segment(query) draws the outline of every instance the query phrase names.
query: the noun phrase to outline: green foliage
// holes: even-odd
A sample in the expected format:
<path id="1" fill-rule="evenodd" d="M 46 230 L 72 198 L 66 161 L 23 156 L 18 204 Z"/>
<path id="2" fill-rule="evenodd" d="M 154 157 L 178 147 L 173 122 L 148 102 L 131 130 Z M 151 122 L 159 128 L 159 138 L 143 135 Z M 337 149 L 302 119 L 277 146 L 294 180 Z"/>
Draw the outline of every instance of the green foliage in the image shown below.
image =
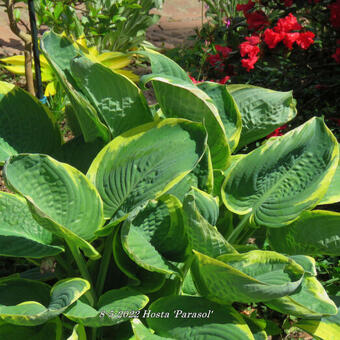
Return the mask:
<path id="1" fill-rule="evenodd" d="M 241 85 L 229 86 L 206 82 L 196 86 L 179 66 L 163 55 L 148 51 L 141 52 L 150 59 L 153 74 L 145 76 L 141 85 L 151 81 L 158 101 L 157 111 L 150 109 L 141 89 L 125 77 L 86 58 L 68 40 L 49 32 L 42 39 L 43 51 L 70 97 L 69 112 L 77 129 L 77 137 L 63 144 L 47 110 L 24 91 L 0 82 L 0 114 L 6 116 L 6 111 L 20 113 L 11 115 L 11 133 L 0 129 L 1 147 L 5 149 L 3 174 L 8 187 L 13 193 L 0 193 L 0 256 L 26 258 L 35 268 L 6 276 L 0 279 L 0 337 L 23 339 L 27 333 L 37 339 L 49 337 L 55 339 L 185 339 L 192 338 L 227 339 L 266 339 L 267 335 L 280 334 L 280 327 L 290 332 L 283 315 L 289 314 L 293 326 L 325 340 L 336 339 L 339 333 L 338 299 L 328 294 L 317 274 L 317 269 L 324 273 L 311 256 L 339 256 L 339 214 L 331 211 L 340 189 L 338 180 L 339 148 L 336 139 L 321 118 L 314 118 L 283 136 L 270 139 L 248 154 L 235 154 L 235 150 L 259 139 L 296 116 L 295 103 L 291 93 Z M 38 115 L 37 128 L 50 135 L 51 149 L 33 149 L 34 144 L 17 143 L 25 132 L 28 141 L 37 137 L 22 123 L 23 103 L 16 98 L 23 99 L 32 111 L 25 120 Z M 275 322 L 245 316 L 242 312 L 256 303 L 259 309 L 279 316 Z M 329 204 L 329 210 L 313 210 L 320 202 Z"/>

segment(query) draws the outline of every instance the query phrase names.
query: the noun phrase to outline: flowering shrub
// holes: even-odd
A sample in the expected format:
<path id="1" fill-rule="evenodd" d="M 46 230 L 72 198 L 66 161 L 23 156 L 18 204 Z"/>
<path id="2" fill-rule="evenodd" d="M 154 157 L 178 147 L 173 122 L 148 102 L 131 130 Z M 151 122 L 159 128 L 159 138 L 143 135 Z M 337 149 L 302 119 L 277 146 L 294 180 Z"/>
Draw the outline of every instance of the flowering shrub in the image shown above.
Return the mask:
<path id="1" fill-rule="evenodd" d="M 340 105 L 338 93 L 340 85 L 339 79 L 336 75 L 340 60 L 340 0 L 311 0 L 307 1 L 297 0 L 288 1 L 284 0 L 252 0 L 234 2 L 235 8 L 234 14 L 229 16 L 224 12 L 225 17 L 218 22 L 214 20 L 209 21 L 197 32 L 196 43 L 192 49 L 178 50 L 167 53 L 185 68 L 192 76 L 200 81 L 213 79 L 218 80 L 228 77 L 228 83 L 248 83 L 261 86 L 267 86 L 277 90 L 293 90 L 303 111 L 304 120 L 316 114 L 335 118 L 338 114 L 336 107 Z M 209 18 L 212 17 L 213 7 L 208 8 Z M 228 53 L 223 53 L 223 48 Z M 337 129 L 336 125 L 330 122 Z"/>

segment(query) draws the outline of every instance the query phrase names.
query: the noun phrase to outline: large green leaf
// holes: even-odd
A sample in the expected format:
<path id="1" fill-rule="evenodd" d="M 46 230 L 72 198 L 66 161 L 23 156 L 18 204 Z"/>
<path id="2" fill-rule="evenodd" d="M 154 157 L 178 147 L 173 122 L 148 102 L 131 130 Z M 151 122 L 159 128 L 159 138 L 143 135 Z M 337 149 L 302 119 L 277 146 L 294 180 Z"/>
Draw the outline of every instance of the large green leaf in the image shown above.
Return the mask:
<path id="1" fill-rule="evenodd" d="M 338 164 L 339 158 L 337 140 L 326 126 L 321 118 L 313 118 L 303 125 L 280 137 L 260 147 L 239 160 L 233 168 L 227 173 L 222 192 L 223 201 L 228 209 L 237 214 L 250 214 L 250 220 L 257 225 L 264 225 L 270 227 L 281 227 L 294 221 L 303 211 L 315 207 L 326 192 Z"/>
<path id="2" fill-rule="evenodd" d="M 214 103 L 217 108 L 225 129 L 226 135 L 227 135 L 231 152 L 234 151 L 238 144 L 240 138 L 242 126 L 241 114 L 235 101 L 229 92 L 226 86 L 221 84 L 210 82 L 204 82 L 197 85 L 200 89 L 207 93 Z"/>
<path id="3" fill-rule="evenodd" d="M 130 129 L 149 122 L 153 121 L 153 117 L 149 109 L 145 99 L 142 93 L 134 83 L 126 77 L 114 72 L 110 69 L 98 63 L 94 63 L 90 60 L 84 57 L 72 59 L 71 66 L 72 74 L 85 95 L 95 108 L 105 122 L 110 130 L 112 137 L 115 137 Z"/>
<path id="4" fill-rule="evenodd" d="M 27 203 L 21 196 L 0 192 L 0 255 L 5 256 L 39 258 L 53 256 L 63 251 L 63 248 L 52 244 L 53 242 L 52 238 L 53 234 L 40 226 L 32 216 Z"/>
<path id="5" fill-rule="evenodd" d="M 277 251 L 288 254 L 324 255 L 329 255 L 340 256 L 340 213 L 319 210 L 321 211 L 313 211 L 302 213 L 298 220 L 287 226 L 280 228 L 270 228 L 267 232 L 269 242 L 272 248 Z"/>
<path id="6" fill-rule="evenodd" d="M 157 74 L 161 74 L 178 78 L 190 84 L 192 84 L 191 80 L 187 73 L 176 63 L 172 60 L 164 55 L 150 49 L 146 49 L 146 51 L 137 51 L 137 54 L 143 55 L 149 58 L 151 65 L 152 73 Z"/>
<path id="7" fill-rule="evenodd" d="M 205 153 L 197 165 L 191 173 L 186 176 L 178 183 L 167 192 L 177 197 L 183 202 L 184 197 L 191 189 L 191 187 L 196 187 L 208 193 L 212 192 L 214 184 L 213 170 L 209 148 L 207 148 Z"/>
<path id="8" fill-rule="evenodd" d="M 216 223 L 219 209 L 215 199 L 211 196 L 197 189 L 192 189 L 185 197 L 183 204 L 183 209 L 187 217 L 186 230 L 188 236 L 189 244 L 191 248 L 211 257 L 214 258 L 219 255 L 231 253 L 237 253 L 233 247 L 225 240 L 214 225 Z"/>
<path id="9" fill-rule="evenodd" d="M 34 326 L 42 324 L 62 313 L 89 289 L 90 285 L 86 280 L 78 278 L 67 279 L 57 282 L 52 288 L 48 285 L 42 282 L 24 279 L 12 278 L 0 279 L 0 318 L 6 322 L 11 324 L 25 326 Z"/>
<path id="10" fill-rule="evenodd" d="M 302 319 L 297 322 L 294 326 L 298 327 L 307 332 L 315 337 L 325 340 L 338 339 L 340 334 L 340 309 L 339 307 L 336 315 L 326 316 L 316 320 Z"/>
<path id="11" fill-rule="evenodd" d="M 195 255 L 191 271 L 197 289 L 200 294 L 210 300 L 221 303 L 231 303 L 235 301 L 247 303 L 254 302 L 267 301 L 273 299 L 274 296 L 281 297 L 289 295 L 295 292 L 301 284 L 304 272 L 302 267 L 287 257 L 276 252 L 254 250 L 243 254 L 234 254 L 222 255 L 214 259 L 210 257 L 194 251 Z"/>
<path id="12" fill-rule="evenodd" d="M 77 88 L 76 83 L 71 74 L 70 64 L 72 59 L 82 54 L 80 50 L 71 42 L 65 37 L 58 35 L 53 32 L 46 32 L 41 40 L 41 47 L 43 52 L 51 67 L 68 95 L 86 142 L 91 142 L 98 138 L 108 141 L 109 139 L 109 134 L 105 125 L 100 122 L 98 115 L 94 108 L 86 99 Z"/>
<path id="13" fill-rule="evenodd" d="M 170 296 L 161 298 L 151 304 L 148 311 L 150 316 L 146 320 L 149 327 L 155 330 L 157 335 L 168 337 L 179 340 L 184 339 L 235 340 L 255 340 L 249 328 L 239 313 L 231 307 L 227 306 L 223 306 L 199 297 L 181 296 Z"/>
<path id="14" fill-rule="evenodd" d="M 143 81 L 152 81 L 156 97 L 164 115 L 169 118 L 174 117 L 184 118 L 193 121 L 203 122 L 208 132 L 208 143 L 211 154 L 212 163 L 214 168 L 224 169 L 229 165 L 230 150 L 224 126 L 217 109 L 212 100 L 206 93 L 194 85 L 186 82 L 180 79 L 162 75 L 146 75 Z"/>
<path id="15" fill-rule="evenodd" d="M 157 335 L 153 334 L 153 333 L 150 329 L 146 328 L 144 324 L 137 318 L 131 320 L 131 324 L 135 337 L 136 340 L 159 340 L 172 339 L 167 337 L 168 338 L 161 337 Z"/>
<path id="16" fill-rule="evenodd" d="M 28 93 L 20 88 L 8 83 L 0 81 L 0 166 L 4 163 L 9 156 L 25 152 L 54 154 L 61 148 L 61 136 L 56 124 L 51 114 L 46 107 Z"/>
<path id="17" fill-rule="evenodd" d="M 164 284 L 166 280 L 165 275 L 157 272 L 152 272 L 145 269 L 139 266 L 129 258 L 122 245 L 121 238 L 121 228 L 118 227 L 114 232 L 113 247 L 113 256 L 118 268 L 126 275 L 129 280 L 129 285 L 137 287 L 141 292 L 148 293 L 158 291 Z"/>
<path id="18" fill-rule="evenodd" d="M 104 203 L 104 214 L 106 218 L 110 218 L 119 210 L 121 216 L 130 212 L 135 208 L 145 203 L 149 200 L 160 196 L 178 182 L 195 167 L 205 151 L 206 145 L 206 135 L 201 125 L 184 120 L 176 119 L 168 119 L 159 122 L 149 123 L 128 131 L 111 141 L 97 156 L 91 165 L 87 175 L 97 188 Z"/>
<path id="19" fill-rule="evenodd" d="M 296 102 L 293 98 L 291 91 L 287 92 L 281 92 L 250 85 L 233 84 L 227 86 L 227 88 L 234 99 L 241 113 L 242 121 L 242 132 L 238 147 L 239 148 L 261 138 L 266 136 L 277 128 L 283 125 L 294 118 L 297 114 L 296 107 Z"/>
<path id="20" fill-rule="evenodd" d="M 331 204 L 335 203 L 340 202 L 340 159 L 335 173 L 330 184 L 326 193 L 318 204 L 320 205 L 325 204 Z M 340 144 L 338 144 L 339 146 L 339 155 L 340 153 Z"/>
<path id="21" fill-rule="evenodd" d="M 98 301 L 97 308 L 96 309 L 85 303 L 79 300 L 64 313 L 65 316 L 71 320 L 89 327 L 94 327 L 111 326 L 128 320 L 132 318 L 142 317 L 140 310 L 145 307 L 149 300 L 147 296 L 134 289 L 127 287 L 108 291 L 101 296 Z"/>
<path id="22" fill-rule="evenodd" d="M 289 314 L 305 318 L 311 318 L 320 317 L 324 315 L 334 315 L 338 312 L 335 304 L 328 296 L 321 283 L 314 277 L 306 275 L 303 280 L 300 289 L 296 292 L 294 294 L 270 301 L 265 302 L 266 305 L 279 312 L 285 314 Z"/>
<path id="23" fill-rule="evenodd" d="M 5 164 L 4 170 L 5 178 L 10 187 L 16 192 L 24 196 L 30 205 L 35 217 L 42 226 L 58 236 L 66 239 L 84 250 L 85 254 L 90 257 L 97 258 L 99 254 L 88 241 L 92 241 L 95 237 L 95 231 L 102 226 L 104 221 L 103 216 L 103 209 L 102 202 L 96 189 L 82 173 L 69 165 L 64 163 L 61 163 L 46 155 L 32 154 L 22 154 L 10 157 Z"/>
<path id="24" fill-rule="evenodd" d="M 165 195 L 160 198 L 158 202 L 152 201 L 142 210 L 138 214 L 131 222 L 125 222 L 122 228 L 122 244 L 129 257 L 142 267 L 148 270 L 155 271 L 161 270 L 160 273 L 167 273 L 170 268 L 176 274 L 178 270 L 167 260 L 178 261 L 184 261 L 187 255 L 187 239 L 184 228 L 184 220 L 182 212 L 182 205 L 178 199 L 171 195 Z M 158 264 L 165 270 L 165 272 L 158 268 Z M 176 242 L 176 247 L 172 246 Z"/>
<path id="25" fill-rule="evenodd" d="M 50 320 L 42 325 L 38 326 L 30 327 L 21 326 L 5 323 L 0 325 L 0 338 L 6 340 L 6 339 L 25 340 L 29 339 L 40 340 L 44 340 L 48 339 L 53 340 L 62 340 L 62 324 L 59 318 L 55 318 L 52 320 Z"/>

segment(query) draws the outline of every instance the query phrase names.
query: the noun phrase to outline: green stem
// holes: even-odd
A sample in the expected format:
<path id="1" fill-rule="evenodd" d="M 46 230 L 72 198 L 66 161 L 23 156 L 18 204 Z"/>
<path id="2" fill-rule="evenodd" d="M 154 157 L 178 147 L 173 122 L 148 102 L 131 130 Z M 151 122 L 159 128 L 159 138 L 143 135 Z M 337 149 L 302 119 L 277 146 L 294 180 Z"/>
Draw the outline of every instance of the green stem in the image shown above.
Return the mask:
<path id="1" fill-rule="evenodd" d="M 112 247 L 113 241 L 113 237 L 114 233 L 112 231 L 111 233 L 106 239 L 104 243 L 104 251 L 99 271 L 97 278 L 96 285 L 95 285 L 97 296 L 100 296 L 103 290 L 106 277 L 108 269 L 110 263 L 111 255 L 113 251 L 113 245 Z"/>
<path id="2" fill-rule="evenodd" d="M 87 298 L 91 306 L 95 305 L 96 299 L 96 295 L 93 286 L 92 280 L 87 268 L 86 263 L 84 259 L 82 254 L 77 246 L 72 243 L 74 242 L 67 240 L 69 239 L 65 239 L 68 246 L 73 256 L 81 275 L 85 279 L 89 282 L 91 286 L 90 290 L 85 293 L 85 295 Z"/>
<path id="3" fill-rule="evenodd" d="M 68 276 L 72 276 L 72 271 L 73 273 L 71 266 L 63 259 L 61 255 L 57 255 L 56 257 L 55 255 L 55 259 L 58 265 L 64 270 L 67 275 Z"/>
<path id="4" fill-rule="evenodd" d="M 247 222 L 251 213 L 250 213 L 246 215 L 242 219 L 237 226 L 232 232 L 227 239 L 228 242 L 230 243 L 234 243 L 238 236 L 242 231 L 246 225 Z"/>

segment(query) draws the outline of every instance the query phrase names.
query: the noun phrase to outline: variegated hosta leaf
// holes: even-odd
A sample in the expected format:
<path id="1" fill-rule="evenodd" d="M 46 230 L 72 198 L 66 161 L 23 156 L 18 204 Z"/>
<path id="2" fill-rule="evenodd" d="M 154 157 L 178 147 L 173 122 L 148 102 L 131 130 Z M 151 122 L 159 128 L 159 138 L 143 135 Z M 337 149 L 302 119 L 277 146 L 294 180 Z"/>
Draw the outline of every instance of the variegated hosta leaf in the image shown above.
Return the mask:
<path id="1" fill-rule="evenodd" d="M 0 81 L 0 164 L 2 165 L 9 156 L 25 152 L 55 154 L 61 147 L 61 136 L 56 124 L 51 114 L 45 106 L 41 104 L 38 100 L 25 91 L 9 83 Z"/>
<path id="2" fill-rule="evenodd" d="M 303 125 L 280 137 L 260 147 L 239 160 L 226 177 L 222 194 L 223 201 L 228 209 L 237 214 L 250 214 L 251 223 L 273 227 L 281 227 L 292 222 L 305 210 L 313 208 L 326 192 L 339 160 L 339 152 L 336 139 L 326 126 L 321 118 L 313 118 Z"/>
<path id="3" fill-rule="evenodd" d="M 231 253 L 237 253 L 233 247 L 226 241 L 213 224 L 216 223 L 218 215 L 218 206 L 215 199 L 211 196 L 203 192 L 193 188 L 185 197 L 183 204 L 183 209 L 186 215 L 187 220 L 186 227 L 186 232 L 188 236 L 189 244 L 190 248 L 198 251 L 213 258 L 217 257 L 219 255 Z M 209 223 L 209 221 L 215 223 Z"/>
<path id="4" fill-rule="evenodd" d="M 178 183 L 170 189 L 167 193 L 171 194 L 178 197 L 182 202 L 187 192 L 191 190 L 191 187 L 196 187 L 208 193 L 212 192 L 214 184 L 213 170 L 209 148 L 207 147 L 206 151 L 201 159 L 197 165 L 190 174 L 186 176 Z"/>
<path id="5" fill-rule="evenodd" d="M 305 276 L 302 281 L 301 288 L 296 292 L 291 295 L 270 301 L 264 302 L 267 306 L 281 313 L 294 315 L 299 317 L 310 318 L 320 317 L 324 315 L 333 315 L 337 313 L 337 309 L 335 304 L 328 296 L 325 290 L 319 281 L 315 277 L 309 276 Z"/>
<path id="6" fill-rule="evenodd" d="M 179 340 L 184 339 L 234 340 L 254 340 L 252 333 L 240 314 L 235 309 L 230 306 L 223 306 L 200 297 L 182 296 L 170 296 L 158 299 L 150 305 L 149 310 L 150 316 L 154 313 L 155 317 L 148 317 L 146 320 L 149 327 L 154 330 L 157 335 L 168 337 Z"/>
<path id="7" fill-rule="evenodd" d="M 238 144 L 240 137 L 241 133 L 242 125 L 241 115 L 238 107 L 235 101 L 229 92 L 226 86 L 221 84 L 210 82 L 204 82 L 197 85 L 197 86 L 206 93 L 212 100 L 218 110 L 220 116 L 223 123 L 228 140 L 231 152 L 235 150 Z"/>
<path id="8" fill-rule="evenodd" d="M 53 70 L 56 76 L 64 88 L 70 100 L 86 142 L 91 142 L 98 138 L 108 141 L 109 139 L 109 133 L 107 127 L 100 121 L 96 111 L 93 107 L 80 92 L 71 74 L 71 70 L 70 63 L 72 59 L 82 54 L 80 50 L 70 41 L 65 37 L 63 37 L 53 32 L 46 32 L 41 40 L 41 48 L 45 56 Z"/>
<path id="9" fill-rule="evenodd" d="M 242 119 L 242 130 L 238 148 L 264 137 L 294 118 L 297 113 L 296 106 L 296 102 L 292 95 L 292 91 L 286 92 L 281 92 L 255 86 L 242 84 L 232 84 L 227 86 L 227 88 L 234 99 L 240 111 Z"/>
<path id="10" fill-rule="evenodd" d="M 335 203 L 340 202 L 340 159 L 335 173 L 333 177 L 326 193 L 318 204 L 320 205 L 325 204 L 331 204 Z M 338 144 L 339 148 L 339 155 L 340 153 L 340 144 Z"/>
<path id="11" fill-rule="evenodd" d="M 63 251 L 62 247 L 54 245 L 52 240 L 53 234 L 39 225 L 32 216 L 27 203 L 21 196 L 0 192 L 0 255 L 5 256 L 39 258 L 53 256 Z"/>
<path id="12" fill-rule="evenodd" d="M 267 230 L 268 239 L 271 246 L 276 251 L 288 254 L 325 255 L 329 255 L 340 256 L 340 213 L 319 210 L 321 211 L 313 210 L 315 211 L 306 212 L 302 213 L 298 219 L 288 226 L 280 228 L 271 228 Z"/>
<path id="13" fill-rule="evenodd" d="M 134 127 L 153 121 L 153 118 L 145 99 L 140 89 L 130 80 L 126 77 L 116 73 L 104 66 L 98 63 L 94 63 L 90 60 L 84 57 L 72 59 L 71 66 L 72 74 L 83 92 L 105 122 L 111 133 L 112 137 L 115 137 Z"/>
<path id="14" fill-rule="evenodd" d="M 172 339 L 170 338 L 166 337 L 161 337 L 157 335 L 153 334 L 153 332 L 148 328 L 137 318 L 131 320 L 131 324 L 135 337 L 136 340 L 159 340 Z"/>
<path id="15" fill-rule="evenodd" d="M 113 254 L 115 262 L 120 271 L 126 275 L 129 279 L 129 284 L 132 286 L 138 287 L 139 291 L 146 293 L 154 292 L 159 290 L 164 284 L 166 280 L 165 275 L 157 272 L 152 272 L 140 267 L 134 262 L 129 258 L 122 245 L 121 238 L 121 228 L 118 227 L 114 232 L 113 247 Z"/>
<path id="16" fill-rule="evenodd" d="M 189 119 L 189 120 L 203 123 L 208 133 L 208 143 L 211 154 L 213 168 L 224 169 L 229 165 L 230 150 L 224 126 L 217 109 L 212 100 L 207 94 L 196 86 L 180 79 L 162 75 L 155 75 L 151 74 L 144 77 L 144 82 L 151 81 L 154 88 L 156 97 L 164 115 L 169 118 L 174 117 Z"/>
<path id="17" fill-rule="evenodd" d="M 244 302 L 245 303 L 265 301 L 271 300 L 275 297 L 281 297 L 289 295 L 295 292 L 301 284 L 304 272 L 303 268 L 292 260 L 285 256 L 274 252 L 254 250 L 243 254 L 234 254 L 222 255 L 214 259 L 198 252 L 194 251 L 195 255 L 191 271 L 197 289 L 200 294 L 210 300 L 220 303 Z"/>
<path id="18" fill-rule="evenodd" d="M 190 84 L 192 84 L 191 80 L 187 73 L 175 62 L 171 59 L 162 54 L 150 49 L 146 49 L 146 51 L 141 51 L 133 52 L 147 57 L 148 57 L 150 61 L 153 74 L 162 74 L 164 75 L 178 78 Z"/>
<path id="19" fill-rule="evenodd" d="M 25 326 L 35 326 L 45 323 L 47 320 L 52 319 L 62 313 L 85 293 L 90 288 L 90 284 L 86 280 L 78 278 L 67 279 L 57 282 L 52 288 L 48 285 L 42 282 L 24 279 L 12 278 L 0 279 L 0 318 L 6 322 L 11 324 Z"/>
<path id="20" fill-rule="evenodd" d="M 326 316 L 316 320 L 302 319 L 297 322 L 297 323 L 293 325 L 307 332 L 318 339 L 327 340 L 334 339 L 338 339 L 340 334 L 340 309 L 339 307 L 336 315 Z"/>
<path id="21" fill-rule="evenodd" d="M 45 228 L 51 232 L 73 243 L 82 249 L 87 256 L 95 258 L 99 256 L 98 253 L 88 241 L 92 241 L 95 237 L 95 231 L 101 227 L 104 221 L 103 216 L 103 209 L 102 202 L 96 189 L 85 176 L 79 171 L 67 164 L 61 163 L 46 155 L 32 154 L 21 154 L 7 159 L 4 169 L 5 178 L 10 187 L 16 192 L 25 197 L 28 202 L 36 220 Z"/>
<path id="22" fill-rule="evenodd" d="M 104 203 L 104 214 L 106 218 L 111 218 L 118 210 L 121 216 L 129 213 L 134 209 L 152 199 L 159 197 L 177 183 L 195 167 L 205 152 L 206 144 L 206 136 L 205 132 L 200 124 L 178 119 L 167 119 L 162 121 L 146 124 L 126 132 L 109 143 L 97 156 L 91 165 L 87 175 L 97 188 Z"/>
<path id="23" fill-rule="evenodd" d="M 173 266 L 166 260 L 177 261 L 184 261 L 187 256 L 187 239 L 184 228 L 184 221 L 181 202 L 175 197 L 171 195 L 165 195 L 160 198 L 158 202 L 152 201 L 143 209 L 141 210 L 131 223 L 125 222 L 122 231 L 122 244 L 129 257 L 142 267 L 148 270 L 157 271 L 157 263 L 160 264 L 164 262 L 174 270 Z"/>
<path id="24" fill-rule="evenodd" d="M 56 340 L 63 340 L 62 333 L 62 324 L 59 318 L 55 318 L 39 326 L 30 326 L 30 327 L 14 325 L 9 323 L 5 323 L 0 325 L 0 338 L 5 340 L 6 339 L 24 340 L 31 339 L 41 340 L 45 339 Z M 74 338 L 71 340 L 77 340 L 79 339 Z M 85 338 L 79 340 L 86 340 Z"/>
<path id="25" fill-rule="evenodd" d="M 124 288 L 110 290 L 103 294 L 98 300 L 97 309 L 96 309 L 85 303 L 79 300 L 63 314 L 72 321 L 73 321 L 89 327 L 93 327 L 112 326 L 136 317 L 141 317 L 142 312 L 139 311 L 144 307 L 145 307 L 149 300 L 147 296 L 134 289 L 127 287 L 122 287 Z"/>

